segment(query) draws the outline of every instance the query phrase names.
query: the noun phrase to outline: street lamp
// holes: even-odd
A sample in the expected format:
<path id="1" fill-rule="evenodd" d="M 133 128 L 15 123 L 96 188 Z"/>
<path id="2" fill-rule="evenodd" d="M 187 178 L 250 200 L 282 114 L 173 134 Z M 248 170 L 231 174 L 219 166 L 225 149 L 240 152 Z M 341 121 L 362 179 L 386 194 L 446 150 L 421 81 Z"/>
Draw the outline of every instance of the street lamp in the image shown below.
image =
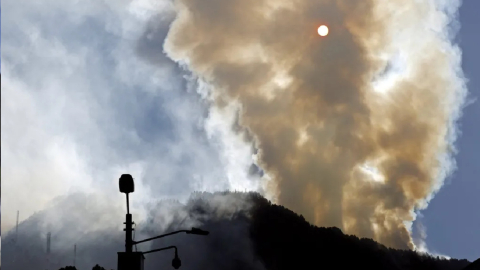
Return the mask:
<path id="1" fill-rule="evenodd" d="M 144 254 L 161 251 L 173 248 L 175 249 L 175 256 L 172 262 L 172 266 L 177 270 L 181 265 L 181 261 L 178 256 L 177 247 L 173 246 L 152 250 L 145 252 L 132 252 L 134 245 L 141 243 L 183 232 L 187 234 L 201 235 L 205 236 L 209 234 L 209 232 L 193 227 L 189 230 L 181 230 L 153 237 L 139 241 L 133 241 L 132 236 L 132 231 L 134 230 L 132 227 L 132 216 L 129 211 L 129 193 L 134 193 L 134 184 L 133 177 L 128 174 L 123 174 L 119 180 L 119 191 L 126 194 L 127 206 L 126 222 L 124 224 L 126 225 L 125 232 L 126 230 L 125 252 L 118 252 L 118 270 L 143 270 L 144 260 Z"/>
<path id="2" fill-rule="evenodd" d="M 178 251 L 176 246 L 170 246 L 168 247 L 157 249 L 152 250 L 145 252 L 142 253 L 145 254 L 161 251 L 174 248 L 175 250 L 175 256 L 173 260 L 172 261 L 172 266 L 176 269 L 180 268 L 181 264 L 181 261 L 179 257 L 178 256 Z"/>
<path id="3" fill-rule="evenodd" d="M 192 227 L 192 229 L 190 230 L 182 230 L 176 231 L 169 233 L 153 237 L 149 238 L 139 241 L 132 241 L 133 245 L 134 245 L 145 242 L 161 238 L 175 234 L 184 232 L 188 234 L 203 235 L 205 236 L 209 234 L 209 232 L 196 228 Z"/>
<path id="4" fill-rule="evenodd" d="M 126 194 L 127 210 L 126 219 L 125 223 L 126 226 L 124 230 L 126 233 L 125 248 L 125 252 L 118 252 L 117 270 L 143 270 L 144 261 L 144 257 L 142 252 L 132 252 L 133 243 L 132 236 L 132 231 L 135 230 L 131 227 L 134 223 L 132 221 L 132 216 L 129 211 L 129 193 L 134 193 L 134 184 L 133 177 L 129 174 L 122 174 L 119 180 L 119 188 L 120 192 Z"/>
<path id="5" fill-rule="evenodd" d="M 134 181 L 132 176 L 128 174 L 124 174 L 120 177 L 119 182 L 119 189 L 121 193 L 125 193 L 126 195 L 127 208 L 126 221 L 124 224 L 126 224 L 126 228 L 124 229 L 126 232 L 126 239 L 125 248 L 126 248 L 125 252 L 130 253 L 132 252 L 132 233 L 133 229 L 132 228 L 133 223 L 132 220 L 132 216 L 129 211 L 129 193 L 133 193 L 134 191 Z"/>
<path id="6" fill-rule="evenodd" d="M 205 235 L 203 236 L 205 236 L 209 234 L 209 232 L 208 231 L 200 230 L 202 229 L 191 227 L 193 228 L 189 231 L 186 231 L 187 234 Z"/>

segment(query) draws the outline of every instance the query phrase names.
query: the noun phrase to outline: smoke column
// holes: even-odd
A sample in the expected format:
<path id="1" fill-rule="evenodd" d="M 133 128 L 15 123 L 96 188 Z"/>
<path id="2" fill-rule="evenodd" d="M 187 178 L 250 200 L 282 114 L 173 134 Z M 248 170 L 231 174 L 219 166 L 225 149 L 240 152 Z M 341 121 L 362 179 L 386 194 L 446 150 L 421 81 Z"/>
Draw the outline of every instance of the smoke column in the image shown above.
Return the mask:
<path id="1" fill-rule="evenodd" d="M 456 133 L 455 122 L 458 118 L 467 93 L 460 65 L 460 50 L 452 41 L 458 26 L 457 18 L 458 1 L 385 1 L 375 0 L 359 1 L 299 0 L 295 1 L 275 0 L 175 0 L 177 14 L 163 46 L 169 57 L 185 66 L 209 86 L 209 93 L 217 109 L 227 108 L 229 104 L 237 104 L 239 109 L 238 129 L 255 148 L 258 165 L 266 171 L 265 179 L 270 178 L 267 193 L 273 194 L 277 202 L 305 216 L 307 220 L 321 226 L 337 226 L 347 233 L 371 238 L 394 248 L 415 248 L 409 232 L 417 210 L 423 210 L 455 166 L 453 158 Z M 318 36 L 317 27 L 326 24 L 331 30 L 326 38 Z"/>

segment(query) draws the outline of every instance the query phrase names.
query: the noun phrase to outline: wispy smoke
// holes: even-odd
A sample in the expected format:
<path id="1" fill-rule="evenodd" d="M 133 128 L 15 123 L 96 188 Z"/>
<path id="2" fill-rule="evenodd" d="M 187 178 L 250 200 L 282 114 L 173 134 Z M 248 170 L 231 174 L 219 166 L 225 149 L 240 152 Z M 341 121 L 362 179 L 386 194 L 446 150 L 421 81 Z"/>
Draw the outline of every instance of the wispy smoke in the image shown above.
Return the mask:
<path id="1" fill-rule="evenodd" d="M 427 254 L 428 254 L 446 259 L 451 259 L 450 257 L 436 252 L 437 251 L 429 250 L 426 243 L 427 233 L 427 229 L 423 224 L 422 220 L 424 215 L 420 214 L 417 216 L 416 225 L 416 235 L 414 232 L 413 237 L 413 241 L 415 245 L 415 250 L 420 253 Z"/>
<path id="2" fill-rule="evenodd" d="M 252 135 L 245 138 L 258 148 L 258 164 L 273 181 L 267 191 L 276 197 L 279 203 L 299 213 L 318 225 L 340 227 L 347 233 L 376 239 L 382 243 L 397 248 L 413 248 L 408 224 L 415 219 L 414 210 L 424 208 L 454 167 L 452 157 L 456 134 L 455 123 L 467 93 L 460 65 L 460 50 L 451 42 L 458 25 L 456 18 L 459 2 L 435 1 L 317 1 L 305 0 L 293 1 L 265 0 L 260 1 L 176 0 L 177 16 L 170 29 L 164 48 L 171 58 L 184 65 L 211 88 L 210 94 L 219 110 L 234 104 L 239 105 L 239 131 Z M 322 24 L 328 25 L 331 34 L 323 38 L 317 35 L 316 28 Z"/>

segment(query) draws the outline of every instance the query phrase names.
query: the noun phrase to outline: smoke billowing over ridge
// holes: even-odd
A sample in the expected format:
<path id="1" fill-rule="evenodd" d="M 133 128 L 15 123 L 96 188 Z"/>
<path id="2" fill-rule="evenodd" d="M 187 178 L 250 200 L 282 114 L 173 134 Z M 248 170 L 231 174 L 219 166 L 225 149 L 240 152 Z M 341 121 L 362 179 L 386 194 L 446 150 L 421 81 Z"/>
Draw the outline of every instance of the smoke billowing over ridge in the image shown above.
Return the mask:
<path id="1" fill-rule="evenodd" d="M 211 87 L 211 95 L 219 109 L 234 103 L 241 106 L 239 125 L 247 140 L 257 147 L 258 164 L 273 181 L 268 190 L 282 204 L 320 226 L 338 226 L 347 233 L 371 238 L 394 248 L 413 248 L 408 223 L 415 219 L 415 210 L 424 208 L 455 166 L 451 156 L 456 133 L 454 126 L 466 94 L 460 66 L 460 51 L 451 41 L 456 27 L 456 13 L 459 3 L 447 4 L 442 1 L 306 1 L 254 1 L 176 0 L 177 13 L 165 43 L 165 50 L 172 59 L 185 65 L 197 76 Z M 317 35 L 316 28 L 325 23 L 330 29 L 329 35 L 323 38 Z"/>

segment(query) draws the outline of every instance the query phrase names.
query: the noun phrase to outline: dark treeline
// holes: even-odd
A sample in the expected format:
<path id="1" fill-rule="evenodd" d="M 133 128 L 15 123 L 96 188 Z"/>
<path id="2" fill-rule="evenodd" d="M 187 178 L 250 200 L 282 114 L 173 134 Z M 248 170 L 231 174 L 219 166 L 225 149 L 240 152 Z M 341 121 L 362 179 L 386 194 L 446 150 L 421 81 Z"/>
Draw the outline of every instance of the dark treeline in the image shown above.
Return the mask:
<path id="1" fill-rule="evenodd" d="M 466 260 L 449 259 L 449 260 L 418 253 L 411 250 L 399 250 L 388 248 L 372 240 L 344 234 L 337 228 L 320 228 L 310 224 L 301 216 L 281 206 L 272 204 L 261 196 L 253 196 L 256 202 L 253 211 L 253 217 L 251 227 L 251 235 L 255 248 L 256 253 L 262 260 L 268 270 L 301 269 L 313 268 L 324 269 L 367 269 L 374 270 L 378 269 L 401 270 L 405 269 L 414 270 L 456 270 L 465 268 L 470 262 Z"/>
<path id="2" fill-rule="evenodd" d="M 77 268 L 73 266 L 68 266 L 64 267 L 59 269 L 60 270 L 77 270 Z M 108 270 L 102 267 L 97 264 L 98 265 L 96 265 L 91 269 L 94 270 Z"/>

